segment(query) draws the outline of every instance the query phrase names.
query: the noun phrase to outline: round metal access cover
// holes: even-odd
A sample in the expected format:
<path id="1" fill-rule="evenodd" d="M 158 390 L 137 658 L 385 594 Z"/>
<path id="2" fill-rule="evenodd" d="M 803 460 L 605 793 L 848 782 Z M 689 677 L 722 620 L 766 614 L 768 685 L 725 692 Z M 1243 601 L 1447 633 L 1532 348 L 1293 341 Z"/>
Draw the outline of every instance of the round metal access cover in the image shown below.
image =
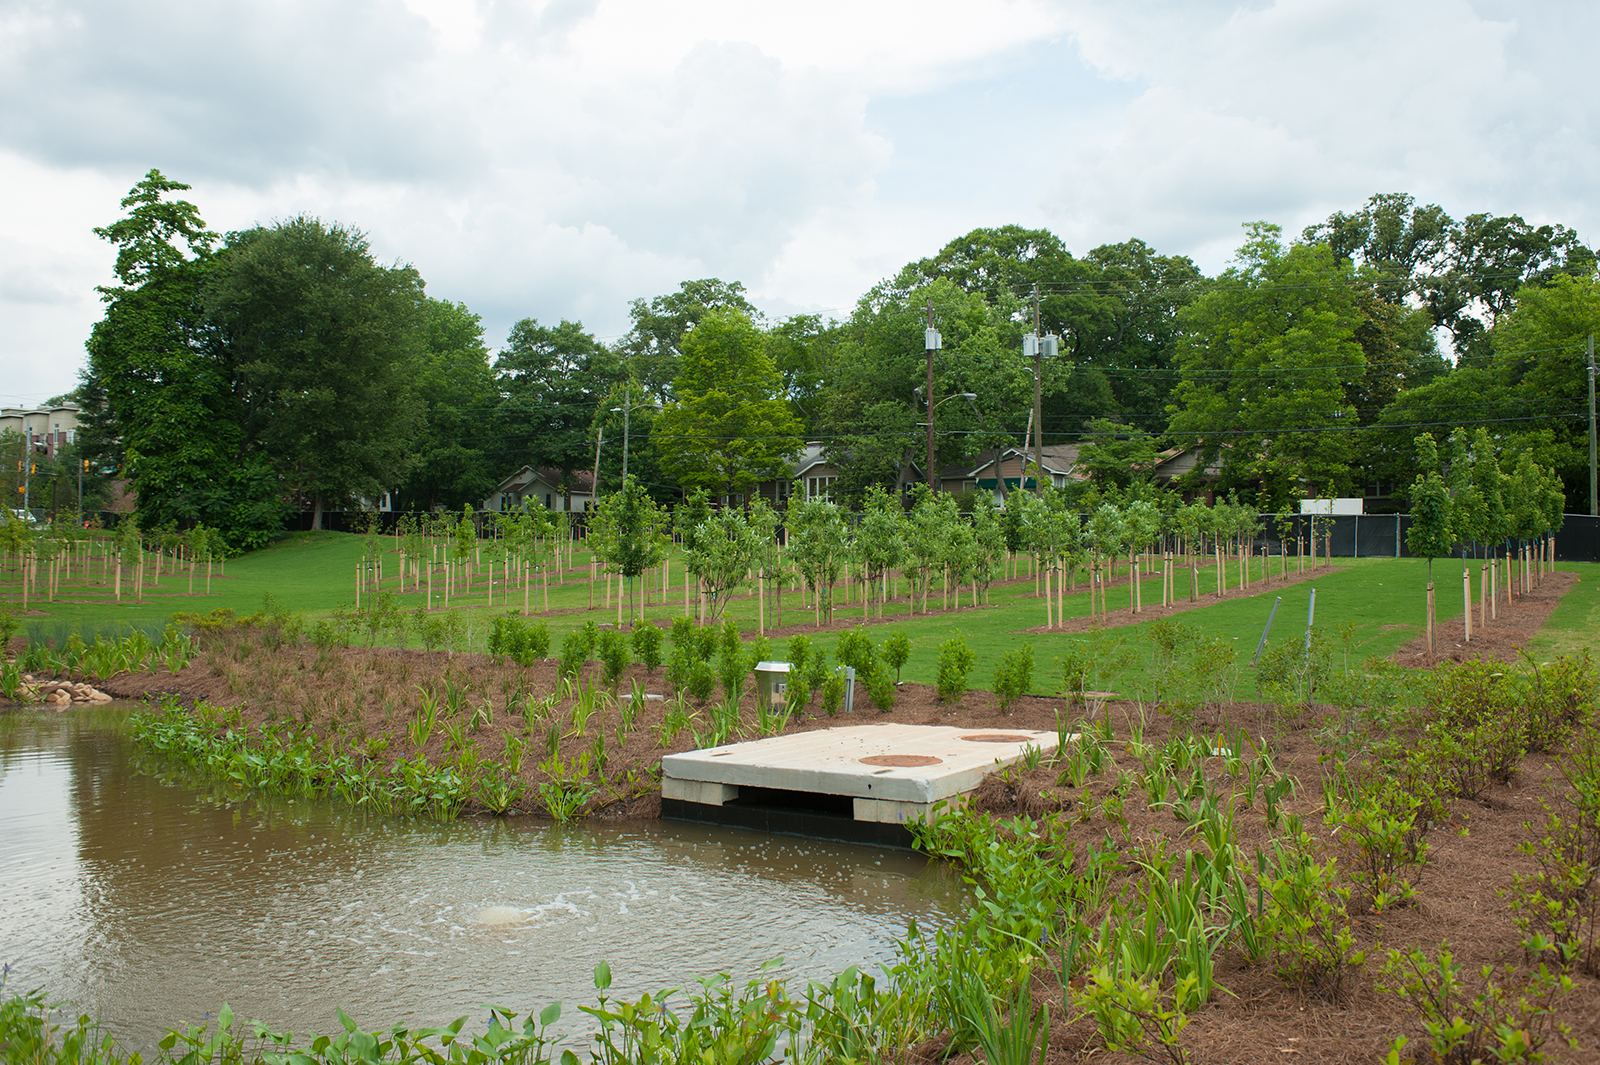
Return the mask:
<path id="1" fill-rule="evenodd" d="M 1010 733 L 980 733 L 960 737 L 963 741 L 983 743 L 1018 743 L 1031 742 L 1033 738 L 1026 735 Z"/>
<path id="2" fill-rule="evenodd" d="M 942 759 L 929 755 L 899 754 L 885 754 L 864 757 L 858 760 L 862 764 L 877 766 L 898 767 L 917 767 L 934 765 L 942 763 Z"/>

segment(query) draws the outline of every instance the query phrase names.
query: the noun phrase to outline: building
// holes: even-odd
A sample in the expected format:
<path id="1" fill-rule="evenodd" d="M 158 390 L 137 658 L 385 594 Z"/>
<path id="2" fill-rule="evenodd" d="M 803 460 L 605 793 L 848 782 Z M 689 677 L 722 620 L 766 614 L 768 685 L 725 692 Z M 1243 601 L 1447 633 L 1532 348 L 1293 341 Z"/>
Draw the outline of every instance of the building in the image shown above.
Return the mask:
<path id="1" fill-rule="evenodd" d="M 562 470 L 546 467 L 538 469 L 525 465 L 500 482 L 478 509 L 508 513 L 520 509 L 525 501 L 552 511 L 581 512 L 591 509 L 594 503 L 594 477 L 592 471 L 573 471 L 574 486 L 569 490 L 562 487 Z"/>
<path id="2" fill-rule="evenodd" d="M 0 433 L 13 432 L 26 438 L 33 451 L 47 454 L 53 457 L 64 447 L 76 442 L 77 433 L 81 409 L 75 405 L 63 404 L 53 406 L 0 408 Z"/>

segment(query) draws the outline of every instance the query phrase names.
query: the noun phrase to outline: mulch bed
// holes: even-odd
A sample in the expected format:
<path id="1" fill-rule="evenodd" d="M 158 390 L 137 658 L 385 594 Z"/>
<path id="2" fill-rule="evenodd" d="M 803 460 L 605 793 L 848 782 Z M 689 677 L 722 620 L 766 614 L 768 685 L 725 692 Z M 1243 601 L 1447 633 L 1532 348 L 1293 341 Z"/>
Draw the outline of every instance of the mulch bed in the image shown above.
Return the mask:
<path id="1" fill-rule="evenodd" d="M 1460 616 L 1435 624 L 1434 655 L 1428 655 L 1425 633 L 1403 645 L 1390 656 L 1390 660 L 1407 667 L 1429 668 L 1445 661 L 1461 662 L 1471 659 L 1487 659 L 1509 664 L 1519 661 L 1522 648 L 1540 631 L 1562 598 L 1581 578 L 1566 570 L 1550 573 L 1527 594 L 1517 594 L 1509 606 L 1501 589 L 1498 605 L 1498 618 L 1490 620 L 1486 629 L 1480 623 L 1477 571 L 1473 569 L 1474 614 L 1471 641 L 1466 641 L 1464 619 Z M 1456 581 L 1435 579 L 1436 611 L 1446 595 L 1460 596 Z M 1418 630 L 1425 627 L 1424 607 L 1419 595 Z"/>

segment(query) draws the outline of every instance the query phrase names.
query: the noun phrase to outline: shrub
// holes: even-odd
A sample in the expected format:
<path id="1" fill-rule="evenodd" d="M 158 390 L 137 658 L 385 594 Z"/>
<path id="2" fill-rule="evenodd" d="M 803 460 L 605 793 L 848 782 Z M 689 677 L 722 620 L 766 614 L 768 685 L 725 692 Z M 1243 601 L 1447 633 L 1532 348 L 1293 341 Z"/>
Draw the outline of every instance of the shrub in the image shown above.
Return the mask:
<path id="1" fill-rule="evenodd" d="M 837 714 L 842 704 L 846 686 L 845 676 L 840 672 L 836 671 L 827 675 L 821 686 L 822 698 L 822 708 L 827 715 L 832 716 Z"/>
<path id="2" fill-rule="evenodd" d="M 631 640 L 633 651 L 648 672 L 653 673 L 662 664 L 662 644 L 663 634 L 661 628 L 641 621 L 632 631 Z"/>
<path id="3" fill-rule="evenodd" d="M 601 633 L 599 639 L 598 656 L 604 667 L 604 681 L 610 688 L 616 688 L 631 659 L 629 640 L 619 631 L 614 629 L 608 629 Z"/>
<path id="4" fill-rule="evenodd" d="M 968 687 L 968 677 L 974 661 L 974 655 L 959 633 L 940 645 L 937 662 L 937 689 L 940 700 L 948 702 L 958 702 Z"/>
<path id="5" fill-rule="evenodd" d="M 814 649 L 810 654 L 807 660 L 805 672 L 805 682 L 808 689 L 814 692 L 822 690 L 829 675 L 827 664 L 828 657 L 826 652 L 820 649 Z"/>
<path id="6" fill-rule="evenodd" d="M 839 664 L 854 669 L 858 678 L 864 682 L 869 682 L 876 670 L 877 662 L 877 653 L 872 641 L 861 625 L 840 635 L 835 651 L 835 658 Z"/>
<path id="7" fill-rule="evenodd" d="M 1018 649 L 1006 652 L 997 666 L 994 674 L 993 689 L 1003 713 L 1009 713 L 1015 701 L 1031 687 L 1034 659 L 1032 645 L 1024 645 Z"/>
<path id="8" fill-rule="evenodd" d="M 797 635 L 789 639 L 788 646 L 788 653 L 792 676 L 804 674 L 810 659 L 813 641 L 811 637 L 803 635 Z"/>
<path id="9" fill-rule="evenodd" d="M 689 666 L 685 686 L 691 697 L 701 704 L 709 702 L 713 694 L 717 680 L 716 671 L 707 659 L 695 659 Z"/>
<path id="10" fill-rule="evenodd" d="M 1349 888 L 1339 885 L 1335 861 L 1317 861 L 1311 851 L 1311 839 L 1302 832 L 1294 834 L 1285 847 L 1283 840 L 1274 840 L 1273 851 L 1261 875 L 1265 892 L 1260 923 L 1263 937 L 1274 953 L 1279 977 L 1337 998 L 1364 963 L 1366 953 L 1356 949 L 1348 915 Z"/>
<path id="11" fill-rule="evenodd" d="M 589 656 L 589 645 L 582 630 L 573 630 L 563 639 L 558 666 L 559 674 L 564 677 L 576 676 Z"/>
<path id="12" fill-rule="evenodd" d="M 897 694 L 895 683 L 891 681 L 886 671 L 879 671 L 874 673 L 867 682 L 867 689 L 869 697 L 874 706 L 882 713 L 888 713 L 892 711 Z"/>
<path id="13" fill-rule="evenodd" d="M 1474 993 L 1469 989 L 1447 943 L 1442 943 L 1435 960 L 1422 950 L 1389 952 L 1378 989 L 1405 997 L 1416 1010 L 1427 1033 L 1426 1051 L 1408 1060 L 1460 1065 L 1482 1062 L 1543 1062 L 1551 1059 L 1541 1048 L 1554 1036 L 1577 1050 L 1568 1028 L 1556 1019 L 1556 1001 L 1573 989 L 1570 977 L 1553 975 L 1543 965 L 1519 977 L 1507 966 L 1504 985 L 1496 981 L 1493 968 L 1485 965 L 1480 972 L 1481 989 Z M 1410 1040 L 1403 1036 L 1396 1039 L 1387 1061 L 1397 1061 Z"/>
<path id="14" fill-rule="evenodd" d="M 672 650 L 665 679 L 679 689 L 686 687 L 693 672 L 693 667 L 699 656 L 699 643 L 698 634 L 690 618 L 680 617 L 673 621 L 670 636 Z"/>
<path id="15" fill-rule="evenodd" d="M 1424 799 L 1399 788 L 1391 777 L 1371 780 L 1365 788 L 1356 787 L 1343 778 L 1329 796 L 1327 821 L 1333 828 L 1347 877 L 1361 889 L 1361 902 L 1378 912 L 1412 899 L 1416 894 L 1412 879 L 1425 863 L 1429 847 L 1426 841 L 1427 822 L 1418 817 Z"/>
<path id="16" fill-rule="evenodd" d="M 536 661 L 549 657 L 551 639 L 548 627 L 544 621 L 541 620 L 525 624 L 523 640 L 519 652 L 514 658 L 520 666 L 530 666 Z"/>
<path id="17" fill-rule="evenodd" d="M 909 659 L 911 652 L 911 645 L 909 639 L 903 631 L 897 631 L 886 637 L 881 652 L 884 663 L 895 670 L 895 682 L 900 683 L 902 669 Z"/>

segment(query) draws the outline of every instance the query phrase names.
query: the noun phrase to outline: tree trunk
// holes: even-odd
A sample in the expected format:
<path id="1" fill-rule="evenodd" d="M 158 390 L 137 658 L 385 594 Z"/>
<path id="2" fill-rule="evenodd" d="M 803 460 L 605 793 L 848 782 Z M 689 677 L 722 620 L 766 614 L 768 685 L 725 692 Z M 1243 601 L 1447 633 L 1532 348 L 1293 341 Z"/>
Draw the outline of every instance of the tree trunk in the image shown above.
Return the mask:
<path id="1" fill-rule="evenodd" d="M 323 505 L 320 490 L 314 492 L 313 509 L 313 517 L 311 527 L 313 531 L 320 531 L 322 528 L 322 523 Z"/>

